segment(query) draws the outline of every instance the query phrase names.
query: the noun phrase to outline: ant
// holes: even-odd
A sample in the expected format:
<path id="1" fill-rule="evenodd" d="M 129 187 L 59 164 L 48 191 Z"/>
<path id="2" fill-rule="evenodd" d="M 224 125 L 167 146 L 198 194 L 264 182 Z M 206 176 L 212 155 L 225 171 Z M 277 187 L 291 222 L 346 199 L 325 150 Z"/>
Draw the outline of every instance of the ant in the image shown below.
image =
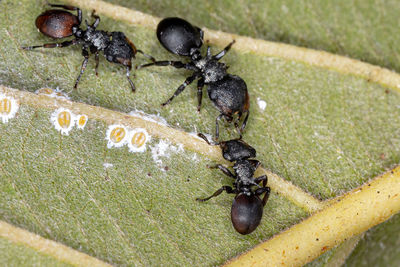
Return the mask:
<path id="1" fill-rule="evenodd" d="M 75 82 L 74 89 L 77 89 L 78 84 L 86 68 L 89 57 L 89 52 L 95 55 L 95 70 L 96 76 L 98 76 L 99 52 L 103 51 L 105 58 L 110 62 L 122 65 L 126 67 L 126 76 L 134 93 L 136 88 L 130 78 L 130 71 L 132 67 L 131 59 L 134 58 L 137 51 L 153 61 L 156 59 L 138 50 L 135 46 L 122 32 L 108 32 L 96 29 L 100 22 L 100 18 L 96 15 L 94 9 L 91 15 L 95 20 L 91 25 L 85 20 L 87 26 L 86 30 L 81 29 L 80 26 L 82 19 L 82 10 L 73 6 L 65 5 L 47 4 L 51 7 L 60 8 L 56 9 L 47 10 L 37 17 L 35 24 L 39 31 L 45 35 L 52 38 L 59 39 L 74 36 L 75 39 L 58 43 L 50 43 L 34 46 L 20 47 L 25 50 L 30 50 L 43 47 L 44 48 L 66 47 L 79 44 L 82 45 L 82 54 L 84 58 L 81 68 L 80 73 Z M 76 16 L 65 10 L 76 11 Z"/>
<path id="2" fill-rule="evenodd" d="M 162 104 L 163 107 L 168 104 L 186 88 L 190 84 L 195 80 L 199 79 L 197 83 L 198 112 L 200 112 L 202 100 L 203 85 L 207 85 L 208 96 L 220 113 L 216 120 L 216 137 L 218 140 L 219 134 L 219 120 L 224 117 L 230 124 L 233 120 L 233 116 L 237 114 L 237 120 L 235 120 L 235 127 L 241 135 L 246 125 L 248 119 L 250 102 L 246 84 L 239 76 L 233 75 L 227 73 L 228 66 L 218 61 L 228 52 L 235 41 L 230 42 L 222 51 L 215 55 L 211 55 L 211 48 L 207 47 L 206 57 L 202 57 L 200 49 L 203 44 L 203 31 L 199 28 L 180 18 L 173 17 L 164 19 L 158 24 L 157 31 L 157 37 L 162 46 L 170 52 L 180 56 L 189 57 L 190 61 L 187 64 L 180 61 L 156 61 L 148 64 L 140 65 L 137 69 L 154 65 L 159 66 L 172 66 L 176 68 L 183 68 L 195 72 L 183 82 L 167 101 Z M 241 117 L 245 113 L 247 114 L 239 130 L 238 123 Z"/>
<path id="3" fill-rule="evenodd" d="M 245 142 L 241 138 L 226 141 L 211 143 L 204 134 L 199 133 L 198 136 L 205 140 L 210 145 L 219 145 L 222 150 L 222 154 L 225 159 L 234 163 L 233 167 L 234 173 L 224 166 L 219 164 L 208 168 L 218 168 L 226 175 L 234 179 L 233 186 L 223 186 L 210 196 L 206 198 L 196 198 L 197 201 L 203 202 L 219 195 L 224 191 L 229 194 L 235 194 L 231 209 L 231 221 L 236 231 L 244 235 L 251 233 L 257 228 L 260 223 L 262 216 L 264 207 L 270 195 L 270 188 L 266 186 L 268 178 L 264 175 L 254 178 L 254 173 L 261 163 L 257 160 L 251 158 L 256 158 L 256 150 Z M 259 197 L 264 194 L 262 201 Z M 260 182 L 264 182 L 262 186 L 259 185 Z"/>

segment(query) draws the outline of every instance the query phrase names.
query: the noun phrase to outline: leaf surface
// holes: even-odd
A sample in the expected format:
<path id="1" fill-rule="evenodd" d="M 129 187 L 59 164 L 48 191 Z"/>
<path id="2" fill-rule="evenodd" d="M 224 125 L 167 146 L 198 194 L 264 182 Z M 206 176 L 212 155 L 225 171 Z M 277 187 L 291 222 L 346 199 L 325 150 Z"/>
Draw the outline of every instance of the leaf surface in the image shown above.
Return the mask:
<path id="1" fill-rule="evenodd" d="M 156 265 L 161 263 L 179 265 L 214 265 L 219 264 L 305 218 L 309 214 L 275 192 L 266 206 L 263 221 L 255 233 L 244 237 L 237 234 L 232 228 L 229 215 L 232 196 L 224 195 L 206 203 L 195 203 L 195 197 L 210 195 L 223 184 L 231 184 L 230 180 L 216 171 L 204 167 L 214 163 L 204 154 L 179 149 L 179 143 L 169 143 L 167 157 L 154 157 L 153 153 L 162 140 L 153 137 L 145 153 L 130 153 L 126 147 L 108 149 L 104 135 L 110 123 L 100 120 L 90 120 L 83 131 L 75 129 L 66 137 L 57 132 L 49 120 L 52 110 L 22 104 L 17 117 L 6 124 L 0 124 L 2 154 L 1 159 L 1 187 L 0 216 L 4 220 L 114 264 Z M 251 97 L 251 115 L 244 138 L 257 149 L 259 159 L 266 168 L 320 199 L 328 199 L 350 190 L 399 162 L 399 94 L 358 77 L 343 74 L 289 60 L 239 52 L 233 49 L 222 59 L 230 66 L 229 71 L 241 76 L 247 83 Z M 170 127 L 187 132 L 213 133 L 215 116 L 219 115 L 205 95 L 201 114 L 196 113 L 196 85 L 191 86 L 165 108 L 159 107 L 189 75 L 186 71 L 155 67 L 135 72 L 136 94 L 131 93 L 122 67 L 110 64 L 101 58 L 98 79 L 94 74 L 94 59 L 90 62 L 77 91 L 71 91 L 83 58 L 79 47 L 30 51 L 22 51 L 19 46 L 52 42 L 37 32 L 33 21 L 45 8 L 43 2 L 21 1 L 3 1 L 0 5 L 9 11 L 0 15 L 0 82 L 5 85 L 32 92 L 42 87 L 58 87 L 68 92 L 73 102 L 80 102 L 126 113 L 136 109 L 149 114 L 158 114 L 167 121 Z M 175 58 L 160 47 L 153 31 L 147 28 L 118 21 L 103 16 L 99 28 L 110 31 L 123 31 L 139 48 L 159 59 Z M 235 132 L 224 126 L 224 138 L 233 137 Z M 84 10 L 84 18 L 89 17 L 91 10 Z M 136 64 L 145 63 L 139 54 Z M 213 54 L 223 48 L 212 46 Z M 261 101 L 265 101 L 267 107 L 262 109 Z"/>

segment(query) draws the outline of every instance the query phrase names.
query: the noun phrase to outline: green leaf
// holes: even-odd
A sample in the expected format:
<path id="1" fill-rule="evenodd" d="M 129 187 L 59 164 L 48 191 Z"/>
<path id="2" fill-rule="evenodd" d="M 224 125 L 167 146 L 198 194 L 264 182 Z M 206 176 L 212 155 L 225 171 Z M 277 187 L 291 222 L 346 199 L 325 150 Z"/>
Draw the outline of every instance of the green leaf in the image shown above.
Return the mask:
<path id="1" fill-rule="evenodd" d="M 232 196 L 223 195 L 206 203 L 196 203 L 195 198 L 212 194 L 215 190 L 232 181 L 215 171 L 204 167 L 212 162 L 206 155 L 178 149 L 179 144 L 169 144 L 169 157 L 160 157 L 161 163 L 154 161 L 152 150 L 162 141 L 153 137 L 145 153 L 130 153 L 127 148 L 107 148 L 105 134 L 109 124 L 103 120 L 90 120 L 83 131 L 74 128 L 67 137 L 56 131 L 50 121 L 52 110 L 22 103 L 16 118 L 5 124 L 0 124 L 0 147 L 3 152 L 0 157 L 0 213 L 1 219 L 94 256 L 112 264 L 165 265 L 217 265 L 305 218 L 309 214 L 285 198 L 274 192 L 265 208 L 263 221 L 255 233 L 247 236 L 241 236 L 232 229 L 229 214 Z M 399 95 L 383 87 L 360 78 L 310 66 L 302 63 L 248 53 L 237 53 L 234 48 L 222 60 L 230 66 L 229 71 L 242 77 L 247 83 L 251 97 L 251 115 L 244 139 L 257 149 L 258 157 L 263 166 L 319 198 L 326 199 L 339 195 L 361 184 L 399 161 Z M 213 133 L 216 110 L 205 95 L 201 114 L 196 113 L 196 85 L 191 85 L 167 107 L 161 109 L 160 104 L 169 97 L 189 73 L 181 70 L 154 67 L 135 72 L 136 93 L 131 93 L 122 67 L 100 60 L 99 78 L 93 73 L 94 63 L 92 58 L 76 92 L 71 90 L 82 61 L 80 47 L 23 51 L 20 46 L 39 44 L 52 41 L 37 32 L 33 20 L 45 9 L 44 2 L 20 1 L 2 1 L 0 5 L 4 11 L 0 16 L 0 84 L 33 92 L 42 87 L 59 88 L 69 93 L 72 100 L 127 113 L 133 110 L 139 110 L 164 117 L 170 127 L 189 132 Z M 138 48 L 159 59 L 175 58 L 160 47 L 152 30 L 101 16 L 100 30 L 125 32 Z M 231 127 L 223 127 L 223 138 L 236 136 Z M 265 111 L 258 105 L 258 101 L 266 101 Z M 136 64 L 147 61 L 139 55 Z M 91 10 L 84 10 L 84 18 L 89 17 Z M 222 47 L 212 47 L 214 54 Z"/>
<path id="2" fill-rule="evenodd" d="M 53 258 L 49 256 L 41 254 L 37 251 L 27 247 L 13 243 L 11 241 L 1 238 L 0 239 L 0 264 L 3 266 L 33 266 L 32 262 L 38 266 L 58 266 L 62 267 L 71 266 L 71 265 L 61 262 L 57 261 Z"/>
<path id="3" fill-rule="evenodd" d="M 353 1 L 339 0 L 322 2 L 318 0 L 296 1 L 268 0 L 270 1 L 255 0 L 210 1 L 194 0 L 188 5 L 186 1 L 176 0 L 157 0 L 149 2 L 145 0 L 132 1 L 120 0 L 108 0 L 110 2 L 160 17 L 176 16 L 185 18 L 199 26 L 272 41 L 287 43 L 299 46 L 322 50 L 359 59 L 380 66 L 400 71 L 400 49 L 397 45 L 399 41 L 398 29 L 400 6 L 397 1 L 389 0 L 357 0 Z"/>

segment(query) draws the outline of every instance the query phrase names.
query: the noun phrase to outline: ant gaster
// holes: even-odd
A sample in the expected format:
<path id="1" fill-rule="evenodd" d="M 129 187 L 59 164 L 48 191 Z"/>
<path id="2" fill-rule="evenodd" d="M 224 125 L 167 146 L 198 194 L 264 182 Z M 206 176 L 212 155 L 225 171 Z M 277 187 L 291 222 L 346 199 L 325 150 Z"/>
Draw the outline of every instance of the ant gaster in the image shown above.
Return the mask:
<path id="1" fill-rule="evenodd" d="M 105 58 L 110 62 L 120 64 L 126 67 L 126 75 L 133 92 L 135 91 L 135 87 L 129 76 L 132 65 L 131 60 L 137 52 L 141 53 L 152 60 L 155 61 L 151 56 L 145 54 L 140 50 L 136 49 L 133 43 L 121 32 L 107 32 L 96 29 L 100 22 L 100 18 L 92 12 L 92 16 L 95 20 L 90 26 L 86 20 L 87 30 L 80 29 L 80 25 L 82 20 L 82 11 L 78 8 L 73 6 L 65 5 L 48 4 L 50 7 L 61 8 L 48 10 L 38 16 L 35 23 L 40 32 L 49 37 L 59 39 L 74 36 L 75 39 L 58 43 L 50 43 L 34 46 L 23 47 L 21 49 L 30 50 L 42 47 L 45 48 L 66 47 L 79 44 L 82 45 L 82 54 L 84 58 L 79 75 L 76 80 L 74 87 L 76 89 L 83 73 L 85 72 L 89 57 L 89 52 L 95 55 L 95 67 L 96 77 L 98 74 L 99 56 L 99 52 L 103 51 Z M 76 16 L 65 10 L 76 11 Z"/>
<path id="2" fill-rule="evenodd" d="M 232 122 L 235 114 L 237 117 L 235 124 L 236 128 L 240 134 L 245 128 L 249 114 L 249 97 L 246 84 L 239 76 L 232 75 L 227 73 L 227 66 L 219 61 L 230 49 L 235 41 L 233 41 L 220 52 L 215 55 L 211 55 L 211 48 L 207 47 L 206 57 L 202 57 L 200 49 L 203 43 L 203 31 L 199 28 L 180 18 L 173 17 L 164 19 L 158 24 L 157 31 L 157 36 L 159 41 L 165 49 L 174 54 L 191 58 L 187 64 L 180 61 L 159 61 L 139 66 L 138 68 L 148 67 L 153 65 L 160 66 L 172 66 L 176 68 L 183 68 L 195 72 L 189 77 L 179 86 L 175 92 L 162 106 L 169 104 L 178 95 L 190 84 L 195 80 L 198 79 L 197 85 L 198 111 L 200 111 L 202 100 L 202 89 L 204 85 L 207 85 L 208 96 L 220 113 L 216 120 L 216 139 L 219 135 L 219 127 L 218 122 L 221 118 L 225 118 L 227 122 Z M 241 117 L 245 113 L 247 114 L 239 130 L 238 123 Z"/>
<path id="3" fill-rule="evenodd" d="M 224 166 L 220 164 L 209 167 L 219 169 L 226 175 L 234 179 L 233 187 L 224 185 L 212 195 L 206 198 L 197 198 L 196 200 L 203 202 L 208 200 L 213 197 L 217 196 L 225 191 L 229 194 L 235 194 L 231 209 L 231 220 L 235 230 L 241 234 L 245 235 L 254 231 L 260 223 L 262 216 L 264 207 L 270 194 L 270 188 L 266 186 L 267 182 L 267 175 L 254 178 L 254 173 L 261 163 L 257 160 L 251 158 L 256 158 L 256 150 L 239 138 L 222 142 L 210 143 L 206 136 L 199 132 L 198 136 L 202 138 L 210 145 L 220 145 L 224 159 L 234 163 L 233 167 L 234 173 Z M 264 194 L 262 201 L 259 197 Z M 260 182 L 264 182 L 262 186 L 259 185 Z"/>

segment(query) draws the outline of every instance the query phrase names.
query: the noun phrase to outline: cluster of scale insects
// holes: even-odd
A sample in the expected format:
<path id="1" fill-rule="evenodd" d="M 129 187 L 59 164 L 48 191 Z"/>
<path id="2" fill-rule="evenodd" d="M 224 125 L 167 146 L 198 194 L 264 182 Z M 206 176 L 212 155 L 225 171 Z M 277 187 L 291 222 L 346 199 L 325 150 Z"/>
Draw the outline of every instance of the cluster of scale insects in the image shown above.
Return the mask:
<path id="1" fill-rule="evenodd" d="M 132 68 L 132 60 L 138 52 L 150 59 L 151 63 L 140 65 L 138 69 L 154 66 L 170 66 L 192 71 L 191 75 L 178 87 L 174 93 L 162 106 L 167 105 L 189 85 L 197 79 L 197 85 L 198 111 L 200 112 L 202 100 L 203 87 L 207 85 L 207 91 L 209 98 L 220 113 L 215 120 L 216 125 L 215 140 L 211 142 L 202 133 L 197 134 L 210 145 L 220 145 L 224 159 L 233 163 L 233 172 L 223 165 L 218 164 L 210 168 L 219 168 L 224 174 L 234 179 L 233 186 L 223 186 L 212 195 L 206 198 L 197 198 L 197 201 L 203 202 L 222 193 L 235 194 L 231 210 L 231 219 L 234 227 L 240 234 L 248 234 L 255 230 L 261 221 L 263 210 L 270 193 L 270 188 L 266 186 L 267 182 L 267 176 L 254 177 L 254 173 L 261 163 L 256 158 L 256 150 L 241 139 L 248 119 L 250 102 L 246 84 L 241 77 L 227 73 L 228 66 L 219 61 L 229 50 L 234 43 L 233 41 L 217 54 L 212 56 L 210 46 L 207 50 L 205 57 L 201 53 L 201 48 L 203 44 L 203 31 L 199 28 L 180 18 L 165 18 L 157 25 L 157 37 L 162 46 L 171 53 L 188 59 L 187 62 L 167 60 L 157 61 L 151 56 L 136 48 L 134 44 L 121 32 L 108 32 L 96 29 L 101 19 L 92 12 L 93 24 L 86 22 L 86 29 L 81 29 L 82 11 L 78 8 L 73 6 L 48 4 L 54 9 L 47 10 L 36 18 L 36 26 L 40 32 L 49 37 L 56 39 L 61 39 L 73 36 L 73 39 L 59 43 L 49 43 L 41 45 L 22 47 L 22 49 L 29 50 L 40 48 L 46 48 L 65 47 L 73 45 L 82 45 L 83 60 L 80 72 L 75 82 L 75 90 L 86 68 L 90 53 L 95 55 L 95 68 L 96 76 L 99 63 L 99 53 L 102 51 L 107 61 L 122 65 L 126 68 L 126 75 L 132 91 L 136 89 L 130 77 L 130 72 Z M 225 141 L 219 141 L 219 122 L 223 117 L 227 122 L 233 123 L 240 137 L 236 139 Z M 75 15 L 68 11 L 77 11 Z"/>

